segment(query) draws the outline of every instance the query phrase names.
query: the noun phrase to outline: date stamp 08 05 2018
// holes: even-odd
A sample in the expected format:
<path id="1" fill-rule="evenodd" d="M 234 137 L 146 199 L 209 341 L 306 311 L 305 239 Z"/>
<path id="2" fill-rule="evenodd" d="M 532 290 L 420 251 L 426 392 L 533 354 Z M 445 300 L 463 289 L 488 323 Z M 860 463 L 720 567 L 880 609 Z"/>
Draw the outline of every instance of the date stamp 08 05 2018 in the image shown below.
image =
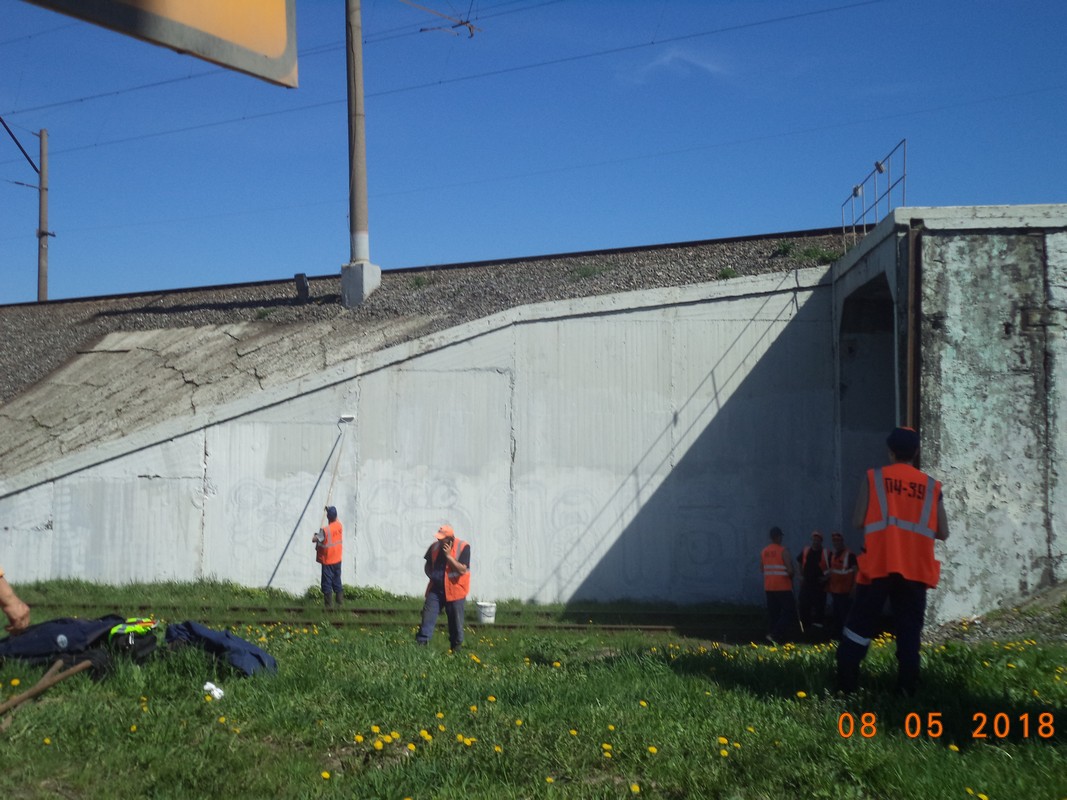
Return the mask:
<path id="1" fill-rule="evenodd" d="M 1023 713 L 1013 716 L 1003 712 L 992 714 L 977 712 L 972 715 L 970 729 L 970 739 L 1006 739 L 1010 737 L 1050 739 L 1055 736 L 1055 718 L 1053 712 L 1044 712 L 1037 714 Z M 840 736 L 847 739 L 857 735 L 863 738 L 875 738 L 879 732 L 877 715 L 872 712 L 851 713 L 845 712 L 839 716 L 837 729 Z M 903 731 L 910 738 L 940 738 L 944 732 L 941 712 L 928 712 L 924 714 L 910 712 L 904 718 Z"/>

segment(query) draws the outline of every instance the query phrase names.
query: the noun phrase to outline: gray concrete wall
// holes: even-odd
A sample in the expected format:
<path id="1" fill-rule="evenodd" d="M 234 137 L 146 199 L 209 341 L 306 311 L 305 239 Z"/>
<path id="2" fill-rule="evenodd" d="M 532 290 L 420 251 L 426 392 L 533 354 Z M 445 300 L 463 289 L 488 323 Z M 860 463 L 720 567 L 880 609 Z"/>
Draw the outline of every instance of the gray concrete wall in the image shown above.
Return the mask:
<path id="1" fill-rule="evenodd" d="M 835 525 L 840 499 L 833 474 L 834 370 L 829 334 L 831 295 L 822 269 L 524 307 L 330 367 L 322 375 L 227 404 L 199 409 L 192 420 L 172 420 L 5 480 L 0 507 L 4 564 L 20 580 L 66 576 L 113 582 L 218 577 L 253 586 L 272 585 L 299 592 L 318 581 L 309 536 L 318 527 L 328 495 L 346 524 L 345 581 L 417 594 L 424 588 L 420 559 L 437 525 L 447 520 L 473 545 L 475 596 L 564 602 L 573 598 L 760 601 L 763 589 L 755 558 L 771 525 L 782 525 L 796 546 L 811 528 Z M 346 412 L 356 417 L 347 427 L 336 422 Z"/>
<path id="2" fill-rule="evenodd" d="M 943 481 L 952 537 L 936 549 L 943 566 L 942 583 L 930 596 L 930 617 L 937 619 L 959 618 L 1021 600 L 1039 588 L 1064 579 L 1067 512 L 1063 482 L 1065 435 L 1056 422 L 1067 415 L 1064 332 L 1067 206 L 898 209 L 858 248 L 835 266 L 835 295 L 838 320 L 847 318 L 847 307 L 884 276 L 893 301 L 894 332 L 881 342 L 895 341 L 896 363 L 890 365 L 885 347 L 881 359 L 854 365 L 847 356 L 856 333 L 839 324 L 842 401 L 842 473 L 846 491 L 864 467 L 885 462 L 884 434 L 892 425 L 904 422 L 906 337 L 907 238 L 909 226 L 918 233 L 919 323 L 918 423 L 922 440 L 921 467 Z M 892 374 L 897 376 L 895 416 L 882 400 L 850 407 L 851 386 L 865 379 L 879 380 L 886 391 Z"/>

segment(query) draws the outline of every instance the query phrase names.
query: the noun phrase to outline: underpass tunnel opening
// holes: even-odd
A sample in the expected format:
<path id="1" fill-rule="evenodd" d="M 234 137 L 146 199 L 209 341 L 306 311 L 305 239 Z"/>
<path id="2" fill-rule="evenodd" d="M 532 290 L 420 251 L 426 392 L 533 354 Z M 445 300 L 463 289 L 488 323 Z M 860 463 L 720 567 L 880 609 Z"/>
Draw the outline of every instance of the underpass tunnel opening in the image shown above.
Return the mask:
<path id="1" fill-rule="evenodd" d="M 884 454 L 886 436 L 897 418 L 897 354 L 894 303 L 886 275 L 881 273 L 848 296 L 843 303 L 839 333 L 839 378 L 841 497 L 841 519 L 846 540 L 852 543 L 859 534 L 851 528 L 851 517 L 856 494 L 865 470 L 877 465 Z"/>

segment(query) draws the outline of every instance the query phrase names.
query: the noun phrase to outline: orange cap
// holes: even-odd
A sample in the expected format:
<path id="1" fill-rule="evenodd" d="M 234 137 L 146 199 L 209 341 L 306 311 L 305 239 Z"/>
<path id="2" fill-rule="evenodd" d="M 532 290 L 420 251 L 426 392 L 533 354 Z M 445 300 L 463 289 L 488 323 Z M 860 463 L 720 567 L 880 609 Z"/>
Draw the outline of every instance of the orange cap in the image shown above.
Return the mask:
<path id="1" fill-rule="evenodd" d="M 452 537 L 454 537 L 454 532 L 452 527 L 447 524 L 443 524 L 438 530 L 435 535 L 436 539 L 441 540 Z"/>

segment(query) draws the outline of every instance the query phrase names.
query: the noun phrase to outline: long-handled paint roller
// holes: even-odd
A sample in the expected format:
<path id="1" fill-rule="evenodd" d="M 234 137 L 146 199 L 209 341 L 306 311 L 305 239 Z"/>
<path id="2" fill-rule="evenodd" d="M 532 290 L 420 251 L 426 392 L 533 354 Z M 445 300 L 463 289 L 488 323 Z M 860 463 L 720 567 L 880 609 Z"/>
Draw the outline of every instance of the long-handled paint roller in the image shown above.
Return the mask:
<path id="1" fill-rule="evenodd" d="M 328 492 L 326 506 L 330 505 L 333 488 L 341 461 L 344 439 L 348 424 L 356 419 L 354 414 L 342 414 L 337 421 L 339 432 L 335 441 L 304 507 L 266 585 L 270 587 L 296 533 L 299 529 L 304 516 L 319 484 L 336 450 L 338 451 Z M 325 525 L 325 508 L 324 506 L 322 522 L 320 528 Z"/>

